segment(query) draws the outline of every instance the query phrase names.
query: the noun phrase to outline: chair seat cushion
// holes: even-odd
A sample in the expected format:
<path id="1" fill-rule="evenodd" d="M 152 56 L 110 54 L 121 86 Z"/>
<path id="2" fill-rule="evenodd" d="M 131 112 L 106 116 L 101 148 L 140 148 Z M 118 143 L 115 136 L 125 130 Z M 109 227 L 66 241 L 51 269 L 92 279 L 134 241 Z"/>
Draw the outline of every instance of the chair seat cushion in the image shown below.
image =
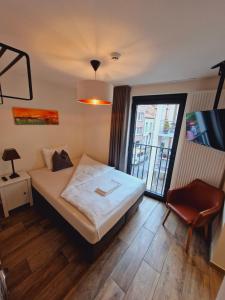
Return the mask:
<path id="1" fill-rule="evenodd" d="M 183 204 L 172 203 L 168 203 L 168 207 L 178 215 L 188 224 L 192 224 L 195 218 L 199 215 L 199 211 L 189 206 L 187 206 Z"/>

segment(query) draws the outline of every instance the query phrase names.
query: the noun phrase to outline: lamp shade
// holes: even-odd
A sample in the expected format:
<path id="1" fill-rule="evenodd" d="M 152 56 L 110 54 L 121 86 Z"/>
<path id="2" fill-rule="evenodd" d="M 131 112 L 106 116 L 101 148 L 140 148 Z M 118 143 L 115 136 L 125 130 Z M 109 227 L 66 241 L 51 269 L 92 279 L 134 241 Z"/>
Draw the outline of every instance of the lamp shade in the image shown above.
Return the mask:
<path id="1" fill-rule="evenodd" d="M 77 89 L 77 100 L 82 103 L 86 104 L 97 105 L 109 105 L 112 103 L 113 97 L 113 86 L 110 84 L 106 82 L 97 80 L 85 80 L 78 82 Z"/>
<path id="2" fill-rule="evenodd" d="M 3 153 L 2 159 L 5 161 L 16 160 L 16 159 L 20 159 L 20 157 L 16 150 L 17 149 L 11 148 L 9 149 L 5 149 Z"/>

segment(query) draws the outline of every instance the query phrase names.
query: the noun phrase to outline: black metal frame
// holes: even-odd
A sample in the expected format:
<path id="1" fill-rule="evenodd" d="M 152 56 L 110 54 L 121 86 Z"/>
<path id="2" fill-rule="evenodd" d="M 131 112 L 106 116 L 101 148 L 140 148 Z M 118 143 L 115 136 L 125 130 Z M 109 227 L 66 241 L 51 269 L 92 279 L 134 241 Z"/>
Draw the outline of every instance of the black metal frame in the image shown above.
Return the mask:
<path id="1" fill-rule="evenodd" d="M 135 128 L 136 118 L 136 109 L 137 105 L 158 104 L 179 104 L 179 108 L 176 126 L 174 134 L 173 145 L 171 151 L 170 161 L 168 167 L 167 177 L 165 185 L 165 191 L 164 196 L 169 189 L 171 181 L 174 164 L 180 132 L 184 113 L 186 103 L 187 93 L 182 93 L 180 94 L 170 94 L 156 95 L 138 96 L 134 96 L 133 99 L 131 116 L 130 133 L 129 139 L 128 154 L 127 173 L 131 174 L 132 153 L 132 149 L 133 145 Z M 154 198 L 158 200 L 164 200 L 164 197 L 159 196 L 146 191 L 145 194 L 150 197 Z"/>
<path id="2" fill-rule="evenodd" d="M 17 55 L 4 69 L 0 71 L 0 77 L 3 75 L 10 69 L 20 60 L 25 57 L 27 69 L 27 75 L 29 90 L 29 96 L 28 98 L 12 96 L 2 94 L 2 88 L 0 92 L 1 101 L 1 105 L 3 102 L 3 98 L 7 98 L 20 100 L 24 100 L 28 101 L 33 99 L 32 81 L 31 72 L 31 68 L 29 55 L 25 52 L 5 44 L 1 43 L 0 44 L 0 59 L 6 52 L 7 51 L 11 51 L 17 54 Z"/>
<path id="3" fill-rule="evenodd" d="M 216 95 L 214 103 L 213 109 L 217 109 L 218 107 L 219 102 L 222 91 L 225 78 L 225 61 L 223 61 L 221 62 L 216 65 L 210 68 L 212 69 L 219 68 L 219 74 L 217 74 L 221 77 L 220 78 L 218 86 Z"/>

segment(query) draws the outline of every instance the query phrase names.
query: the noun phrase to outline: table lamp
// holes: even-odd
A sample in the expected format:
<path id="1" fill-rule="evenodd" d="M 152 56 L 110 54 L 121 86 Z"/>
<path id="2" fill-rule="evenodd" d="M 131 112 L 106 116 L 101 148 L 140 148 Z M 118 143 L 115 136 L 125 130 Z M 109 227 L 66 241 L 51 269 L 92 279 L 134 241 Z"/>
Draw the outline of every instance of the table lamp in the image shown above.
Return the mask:
<path id="1" fill-rule="evenodd" d="M 3 153 L 2 159 L 5 161 L 11 161 L 12 167 L 12 171 L 13 171 L 11 175 L 9 177 L 12 179 L 20 176 L 15 172 L 14 165 L 14 164 L 13 160 L 20 159 L 20 157 L 16 150 L 17 149 L 11 148 L 9 149 L 5 149 Z"/>

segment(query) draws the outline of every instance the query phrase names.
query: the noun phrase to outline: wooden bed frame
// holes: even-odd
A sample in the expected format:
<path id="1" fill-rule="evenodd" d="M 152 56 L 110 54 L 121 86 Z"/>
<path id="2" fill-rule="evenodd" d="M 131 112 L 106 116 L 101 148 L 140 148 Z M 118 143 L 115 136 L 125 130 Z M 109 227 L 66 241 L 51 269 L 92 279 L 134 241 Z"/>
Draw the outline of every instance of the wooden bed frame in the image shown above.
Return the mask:
<path id="1" fill-rule="evenodd" d="M 127 222 L 134 213 L 135 213 L 143 199 L 143 194 L 139 197 L 135 203 L 130 208 L 119 220 L 101 239 L 101 240 L 94 244 L 89 243 L 86 239 L 57 212 L 39 192 L 33 187 L 32 188 L 33 198 L 35 207 L 39 209 L 41 213 L 46 215 L 48 218 L 49 216 L 56 221 L 57 225 L 59 224 L 70 234 L 73 239 L 76 239 L 77 244 L 83 248 L 85 257 L 88 261 L 92 262 L 102 253 L 112 240 L 118 232 Z"/>

